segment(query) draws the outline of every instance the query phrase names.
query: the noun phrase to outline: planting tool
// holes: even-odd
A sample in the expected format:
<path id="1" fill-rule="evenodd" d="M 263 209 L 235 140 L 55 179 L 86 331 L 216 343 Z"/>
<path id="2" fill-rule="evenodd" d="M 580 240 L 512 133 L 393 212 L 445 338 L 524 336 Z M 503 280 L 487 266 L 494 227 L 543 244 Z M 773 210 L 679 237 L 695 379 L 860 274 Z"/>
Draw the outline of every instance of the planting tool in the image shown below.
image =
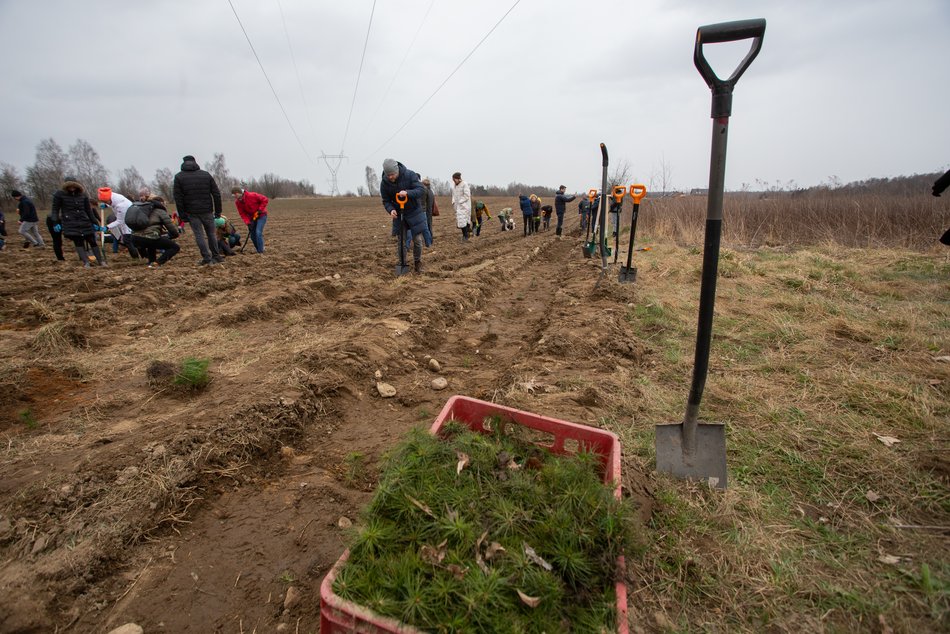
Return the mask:
<path id="1" fill-rule="evenodd" d="M 637 272 L 637 268 L 631 266 L 633 249 L 635 238 L 638 217 L 640 202 L 647 192 L 645 186 L 641 184 L 632 184 L 629 189 L 629 194 L 633 200 L 633 206 L 627 257 L 626 266 L 621 266 L 618 276 L 619 283 L 632 283 L 636 281 Z"/>
<path id="2" fill-rule="evenodd" d="M 593 222 L 592 211 L 593 203 L 597 196 L 597 191 L 594 187 L 588 191 L 589 208 L 586 214 L 586 221 L 585 242 L 582 246 L 582 250 L 585 258 L 590 259 L 593 251 L 593 239 L 591 235 Z"/>
<path id="3" fill-rule="evenodd" d="M 602 264 L 602 269 L 601 274 L 598 279 L 597 284 L 606 276 L 607 264 L 607 258 L 610 254 L 610 250 L 606 243 L 606 227 L 607 200 L 608 156 L 607 149 L 604 143 L 600 143 L 600 147 L 602 155 L 602 181 L 599 226 L 599 242 Z"/>
<path id="4" fill-rule="evenodd" d="M 626 193 L 624 186 L 618 185 L 613 187 L 612 196 L 614 199 L 614 204 L 617 208 L 617 219 L 614 225 L 615 227 L 614 235 L 615 239 L 614 254 L 614 263 L 616 264 L 619 253 L 619 223 L 622 212 L 622 203 Z"/>
<path id="5" fill-rule="evenodd" d="M 733 88 L 738 80 L 759 53 L 766 26 L 765 19 L 754 19 L 702 26 L 698 28 L 694 48 L 694 64 L 712 91 L 711 116 L 713 120 L 711 159 L 696 347 L 692 382 L 683 423 L 657 424 L 655 442 L 657 470 L 682 478 L 705 480 L 711 486 L 725 489 L 727 485 L 725 432 L 723 424 L 697 423 L 699 408 L 707 374 L 711 339 L 722 220 L 722 210 L 728 125 L 731 109 Z M 703 55 L 703 44 L 738 41 L 752 38 L 750 50 L 727 81 L 718 78 Z"/>
<path id="6" fill-rule="evenodd" d="M 251 232 L 251 228 L 252 227 L 248 226 L 248 234 L 245 239 L 240 249 L 240 253 L 243 253 L 246 245 L 250 238 Z"/>
<path id="7" fill-rule="evenodd" d="M 400 208 L 399 216 L 399 262 L 396 266 L 395 272 L 397 276 L 408 274 L 411 269 L 406 262 L 406 231 L 405 222 L 403 218 L 403 214 L 404 206 L 408 199 L 406 194 L 400 192 L 396 194 L 396 201 Z"/>

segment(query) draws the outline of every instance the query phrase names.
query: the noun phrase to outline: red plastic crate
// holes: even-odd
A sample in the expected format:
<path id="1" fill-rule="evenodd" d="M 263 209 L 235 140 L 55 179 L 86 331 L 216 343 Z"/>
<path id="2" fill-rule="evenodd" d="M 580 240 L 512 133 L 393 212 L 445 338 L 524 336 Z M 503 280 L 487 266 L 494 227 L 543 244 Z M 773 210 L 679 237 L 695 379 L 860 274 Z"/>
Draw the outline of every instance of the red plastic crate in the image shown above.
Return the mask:
<path id="1" fill-rule="evenodd" d="M 621 498 L 621 455 L 619 438 L 611 432 L 556 419 L 463 396 L 451 396 L 431 427 L 430 432 L 437 435 L 446 422 L 453 420 L 466 424 L 473 430 L 484 433 L 491 431 L 485 424 L 485 419 L 496 415 L 537 432 L 539 445 L 556 454 L 571 454 L 582 448 L 600 455 L 603 467 L 603 481 L 607 484 L 613 483 L 616 498 Z M 368 634 L 391 633 L 414 634 L 422 632 L 397 620 L 375 614 L 372 610 L 342 599 L 333 592 L 332 587 L 337 575 L 350 554 L 347 549 L 325 577 L 321 585 L 321 634 L 351 633 Z M 616 583 L 618 634 L 627 634 L 627 592 L 625 583 L 621 580 Z M 625 570 L 624 557 L 618 557 L 618 570 Z"/>

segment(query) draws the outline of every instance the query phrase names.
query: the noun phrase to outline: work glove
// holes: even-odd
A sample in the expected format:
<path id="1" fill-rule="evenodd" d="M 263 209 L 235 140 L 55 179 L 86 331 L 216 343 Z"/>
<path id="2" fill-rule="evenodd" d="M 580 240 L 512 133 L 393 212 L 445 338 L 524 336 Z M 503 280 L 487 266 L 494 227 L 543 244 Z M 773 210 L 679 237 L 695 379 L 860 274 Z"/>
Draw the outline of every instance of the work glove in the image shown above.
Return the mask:
<path id="1" fill-rule="evenodd" d="M 252 218 L 253 221 L 256 221 L 259 217 L 259 212 L 255 212 Z"/>
<path id="2" fill-rule="evenodd" d="M 62 231 L 62 227 L 61 224 L 56 224 L 53 228 L 54 232 L 59 233 Z"/>
<path id="3" fill-rule="evenodd" d="M 103 202 L 100 202 L 99 204 L 99 208 L 101 209 L 105 209 L 107 205 Z"/>

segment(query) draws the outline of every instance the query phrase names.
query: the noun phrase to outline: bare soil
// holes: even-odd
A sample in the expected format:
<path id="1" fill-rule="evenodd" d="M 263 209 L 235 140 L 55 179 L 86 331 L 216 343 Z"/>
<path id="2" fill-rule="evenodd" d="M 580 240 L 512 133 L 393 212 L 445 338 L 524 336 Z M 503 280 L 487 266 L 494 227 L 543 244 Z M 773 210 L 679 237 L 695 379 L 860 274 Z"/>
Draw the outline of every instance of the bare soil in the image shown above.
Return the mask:
<path id="1" fill-rule="evenodd" d="M 190 232 L 180 239 L 183 251 L 166 266 L 152 271 L 123 252 L 109 257 L 109 268 L 81 269 L 73 252 L 57 263 L 50 248 L 23 250 L 14 239 L 0 255 L 0 536 L 0 632 L 103 632 L 132 621 L 150 632 L 313 632 L 319 629 L 319 585 L 344 548 L 346 519 L 353 521 L 372 492 L 379 458 L 407 429 L 432 422 L 449 395 L 459 393 L 597 427 L 616 394 L 637 389 L 628 379 L 650 365 L 654 354 L 622 316 L 637 300 L 640 284 L 617 284 L 615 268 L 598 288 L 599 260 L 583 258 L 576 214 L 569 210 L 564 240 L 555 239 L 554 228 L 527 238 L 487 221 L 481 235 L 463 244 L 450 211 L 435 219 L 435 244 L 424 253 L 424 273 L 396 277 L 390 222 L 376 199 L 274 200 L 266 229 L 267 254 L 243 253 L 216 267 L 197 267 L 198 255 Z M 155 362 L 177 364 L 189 357 L 210 359 L 210 386 L 190 392 L 146 373 Z M 651 479 L 636 460 L 624 459 L 624 491 L 636 501 L 644 522 L 651 513 Z M 393 398 L 380 397 L 375 373 L 397 390 Z M 512 200 L 488 200 L 491 209 L 514 205 Z M 441 375 L 449 388 L 437 391 L 430 382 Z M 439 374 L 428 368 L 430 356 L 442 364 Z M 290 586 L 301 593 L 285 605 Z M 642 265 L 656 254 L 636 254 Z"/>

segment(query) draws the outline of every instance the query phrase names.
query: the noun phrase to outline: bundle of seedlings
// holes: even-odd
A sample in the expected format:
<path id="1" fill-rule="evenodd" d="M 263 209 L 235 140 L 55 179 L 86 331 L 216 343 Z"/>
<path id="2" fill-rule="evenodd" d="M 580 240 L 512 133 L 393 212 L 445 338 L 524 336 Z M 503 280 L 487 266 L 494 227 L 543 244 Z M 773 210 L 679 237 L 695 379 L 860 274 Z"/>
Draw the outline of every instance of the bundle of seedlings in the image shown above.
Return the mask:
<path id="1" fill-rule="evenodd" d="M 456 421 L 447 422 L 437 437 L 420 430 L 414 431 L 388 455 L 377 492 L 364 513 L 362 524 L 351 544 L 349 558 L 336 579 L 332 589 L 339 597 L 423 630 L 449 632 L 473 631 L 514 632 L 594 632 L 617 631 L 616 564 L 628 539 L 630 509 L 600 480 L 601 460 L 595 453 L 583 452 L 561 457 L 516 436 L 520 427 L 491 420 L 492 435 L 476 433 Z"/>

